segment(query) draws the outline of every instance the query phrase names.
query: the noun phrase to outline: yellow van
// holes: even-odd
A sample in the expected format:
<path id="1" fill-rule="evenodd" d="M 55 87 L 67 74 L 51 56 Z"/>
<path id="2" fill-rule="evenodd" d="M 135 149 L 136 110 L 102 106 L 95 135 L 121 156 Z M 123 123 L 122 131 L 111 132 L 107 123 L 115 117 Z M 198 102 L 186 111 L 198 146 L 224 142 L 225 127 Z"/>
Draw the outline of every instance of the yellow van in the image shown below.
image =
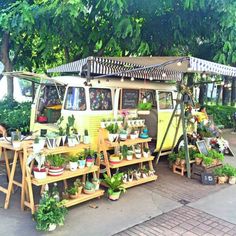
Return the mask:
<path id="1" fill-rule="evenodd" d="M 98 130 L 101 126 L 101 121 L 108 118 L 117 120 L 122 117 L 122 111 L 128 112 L 128 119 L 139 117 L 145 120 L 145 124 L 149 131 L 149 135 L 156 142 L 155 151 L 159 150 L 160 146 L 175 105 L 175 100 L 177 95 L 176 84 L 172 83 L 147 81 L 142 81 L 126 79 L 102 78 L 89 81 L 84 78 L 73 76 L 59 76 L 52 79 L 53 82 L 42 83 L 38 88 L 32 108 L 31 115 L 31 131 L 37 131 L 45 129 L 54 131 L 58 129 L 57 122 L 62 115 L 65 123 L 70 115 L 74 115 L 75 119 L 75 127 L 82 136 L 86 128 L 91 138 L 92 147 L 97 147 Z M 179 116 L 175 116 L 165 141 L 163 150 L 169 150 L 172 146 Z M 139 103 L 145 100 L 151 103 L 152 107 L 149 114 L 140 115 L 137 108 Z M 181 140 L 182 130 L 181 127 L 177 136 L 175 146 Z"/>

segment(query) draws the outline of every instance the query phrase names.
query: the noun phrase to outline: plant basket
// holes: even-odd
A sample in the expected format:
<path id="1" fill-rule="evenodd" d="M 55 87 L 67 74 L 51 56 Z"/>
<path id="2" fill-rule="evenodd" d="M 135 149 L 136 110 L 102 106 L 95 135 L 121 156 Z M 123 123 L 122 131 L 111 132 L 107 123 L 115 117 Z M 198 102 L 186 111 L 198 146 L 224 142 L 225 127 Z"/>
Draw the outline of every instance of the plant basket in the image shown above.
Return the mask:
<path id="1" fill-rule="evenodd" d="M 230 176 L 229 179 L 229 184 L 234 185 L 232 184 L 236 184 L 236 176 Z"/>
<path id="2" fill-rule="evenodd" d="M 218 176 L 218 184 L 223 184 L 227 182 L 227 176 Z"/>

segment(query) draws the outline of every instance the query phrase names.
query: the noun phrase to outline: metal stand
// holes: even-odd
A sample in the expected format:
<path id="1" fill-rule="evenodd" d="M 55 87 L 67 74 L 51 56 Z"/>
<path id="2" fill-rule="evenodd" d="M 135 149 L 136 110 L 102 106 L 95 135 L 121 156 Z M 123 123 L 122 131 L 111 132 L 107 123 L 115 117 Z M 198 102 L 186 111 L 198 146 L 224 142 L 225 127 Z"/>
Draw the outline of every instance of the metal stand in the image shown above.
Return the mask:
<path id="1" fill-rule="evenodd" d="M 179 90 L 175 106 L 173 112 L 169 121 L 165 134 L 161 143 L 160 149 L 157 156 L 156 163 L 157 164 L 158 164 L 160 157 L 162 153 L 162 149 L 166 138 L 170 128 L 172 122 L 174 117 L 179 114 L 176 114 L 178 106 L 180 105 L 180 108 L 181 112 L 179 116 L 178 124 L 176 130 L 173 142 L 171 151 L 173 152 L 174 146 L 179 128 L 180 124 L 181 119 L 182 120 L 182 124 L 184 143 L 185 155 L 187 171 L 187 177 L 190 178 L 191 178 L 191 174 L 190 163 L 188 147 L 188 141 L 186 129 L 186 124 L 184 107 L 183 96 Z"/>

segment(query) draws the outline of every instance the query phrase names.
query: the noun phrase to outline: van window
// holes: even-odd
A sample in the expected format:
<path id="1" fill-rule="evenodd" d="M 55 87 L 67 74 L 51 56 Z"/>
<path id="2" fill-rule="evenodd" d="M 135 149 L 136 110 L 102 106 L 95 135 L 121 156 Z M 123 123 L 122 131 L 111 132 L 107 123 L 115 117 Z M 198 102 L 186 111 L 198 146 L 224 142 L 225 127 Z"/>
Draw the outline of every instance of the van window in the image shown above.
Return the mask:
<path id="1" fill-rule="evenodd" d="M 137 89 L 123 89 L 122 91 L 122 95 L 121 97 L 122 101 L 121 105 L 122 105 L 121 109 L 136 109 L 138 107 L 139 95 L 139 90 Z"/>
<path id="2" fill-rule="evenodd" d="M 155 90 L 143 90 L 142 88 L 141 93 L 141 100 L 142 102 L 145 98 L 147 100 L 145 101 L 152 103 L 152 107 L 155 107 L 156 109 L 156 98 L 155 94 L 156 96 Z"/>
<path id="3" fill-rule="evenodd" d="M 71 110 L 82 111 L 86 110 L 86 102 L 85 93 L 85 89 L 81 87 L 69 87 L 67 91 L 66 99 L 65 104 L 65 109 L 67 110 Z"/>
<path id="4" fill-rule="evenodd" d="M 158 92 L 159 98 L 159 108 L 162 109 L 173 109 L 173 101 L 172 92 Z"/>
<path id="5" fill-rule="evenodd" d="M 110 89 L 98 88 L 91 88 L 89 89 L 90 105 L 90 109 L 93 110 L 112 110 L 112 100 L 111 91 Z"/>

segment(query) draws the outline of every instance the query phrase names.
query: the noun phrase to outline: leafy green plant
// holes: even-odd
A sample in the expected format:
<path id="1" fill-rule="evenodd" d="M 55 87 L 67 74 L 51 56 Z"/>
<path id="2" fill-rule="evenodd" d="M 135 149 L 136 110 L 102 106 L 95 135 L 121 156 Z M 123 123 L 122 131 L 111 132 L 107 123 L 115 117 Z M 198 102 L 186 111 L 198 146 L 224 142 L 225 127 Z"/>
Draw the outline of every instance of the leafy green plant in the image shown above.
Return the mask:
<path id="1" fill-rule="evenodd" d="M 82 152 L 78 153 L 76 155 L 78 158 L 78 160 L 85 160 L 86 158 L 85 154 Z"/>
<path id="2" fill-rule="evenodd" d="M 194 153 L 194 158 L 198 158 L 203 159 L 206 157 L 203 153 L 196 153 L 195 155 Z"/>
<path id="3" fill-rule="evenodd" d="M 78 162 L 78 156 L 70 156 L 69 158 L 70 162 Z"/>
<path id="4" fill-rule="evenodd" d="M 151 110 L 152 106 L 152 103 L 148 102 L 144 103 L 142 102 L 138 104 L 138 109 L 141 110 Z"/>
<path id="5" fill-rule="evenodd" d="M 104 174 L 104 178 L 103 182 L 108 186 L 108 194 L 111 195 L 116 192 L 124 192 L 126 191 L 124 187 L 123 186 L 123 173 L 117 173 L 115 174 L 111 177 L 110 177 L 106 174 Z"/>
<path id="6" fill-rule="evenodd" d="M 169 153 L 167 160 L 168 158 L 168 161 L 172 163 L 176 161 L 177 157 L 177 154 L 173 152 L 170 154 Z"/>
<path id="7" fill-rule="evenodd" d="M 38 230 L 47 231 L 49 228 L 50 224 L 63 225 L 64 225 L 65 217 L 67 213 L 67 209 L 64 206 L 64 201 L 60 201 L 58 202 L 54 197 L 50 196 L 48 192 L 45 192 L 42 197 L 40 201 L 39 206 L 34 216 L 34 220 L 36 221 L 36 229 Z"/>
<path id="8" fill-rule="evenodd" d="M 220 176 L 225 176 L 225 174 L 223 170 L 223 167 L 217 167 L 219 168 L 215 168 L 213 171 L 213 173 L 215 176 L 222 177 Z"/>
<path id="9" fill-rule="evenodd" d="M 123 157 L 126 158 L 128 153 L 128 146 L 127 145 L 123 145 L 122 147 L 121 145 L 121 152 Z"/>
<path id="10" fill-rule="evenodd" d="M 94 184 L 89 181 L 86 181 L 85 184 L 84 189 L 89 190 L 93 190 L 95 188 Z"/>
<path id="11" fill-rule="evenodd" d="M 73 186 L 71 187 L 67 190 L 68 194 L 72 195 L 76 195 L 78 192 L 78 187 L 77 186 Z"/>
<path id="12" fill-rule="evenodd" d="M 224 175 L 231 177 L 232 176 L 236 176 L 236 168 L 233 166 L 229 164 L 225 164 L 222 168 L 222 171 Z"/>
<path id="13" fill-rule="evenodd" d="M 59 154 L 50 154 L 52 155 L 48 155 L 46 158 L 46 159 L 50 166 L 55 167 L 60 167 L 65 163 L 65 159 Z"/>
<path id="14" fill-rule="evenodd" d="M 208 151 L 208 156 L 214 159 L 216 159 L 222 162 L 224 159 L 224 155 L 223 154 L 216 151 L 216 150 L 213 149 Z"/>
<path id="15" fill-rule="evenodd" d="M 79 178 L 77 178 L 74 183 L 74 186 L 79 187 L 83 186 L 83 184 Z"/>
<path id="16" fill-rule="evenodd" d="M 110 124 L 105 128 L 110 132 L 108 133 L 115 134 L 117 133 L 119 128 L 117 123 L 114 124 L 114 123 Z"/>
<path id="17" fill-rule="evenodd" d="M 213 159 L 210 157 L 205 156 L 205 158 L 204 156 L 202 161 L 204 165 L 209 166 L 213 163 Z"/>

